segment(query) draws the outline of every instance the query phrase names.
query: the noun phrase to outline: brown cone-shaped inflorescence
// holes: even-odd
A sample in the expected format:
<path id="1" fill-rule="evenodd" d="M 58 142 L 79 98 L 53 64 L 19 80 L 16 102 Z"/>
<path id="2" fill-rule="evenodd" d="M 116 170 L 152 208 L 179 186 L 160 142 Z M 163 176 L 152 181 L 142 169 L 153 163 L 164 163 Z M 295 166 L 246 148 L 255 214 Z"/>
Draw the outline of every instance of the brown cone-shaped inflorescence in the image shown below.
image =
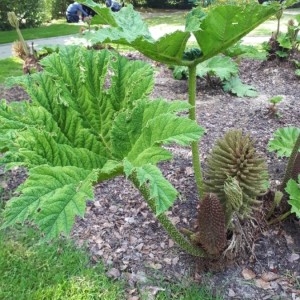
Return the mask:
<path id="1" fill-rule="evenodd" d="M 209 193 L 202 199 L 200 203 L 198 215 L 199 235 L 199 241 L 204 249 L 211 255 L 217 255 L 225 248 L 227 240 L 226 238 L 225 215 L 223 208 L 218 198 L 215 194 Z"/>
<path id="2" fill-rule="evenodd" d="M 225 211 L 231 211 L 241 218 L 249 218 L 254 206 L 258 206 L 257 196 L 266 191 L 266 184 L 268 179 L 267 166 L 264 159 L 257 154 L 252 141 L 249 135 L 243 135 L 241 130 L 230 130 L 225 134 L 224 138 L 218 140 L 208 159 L 205 185 L 206 192 L 215 193 L 221 202 Z M 233 178 L 241 190 L 242 194 L 241 203 L 237 210 L 230 202 L 230 193 L 225 194 L 224 188 L 224 184 L 228 182 L 228 178 Z"/>

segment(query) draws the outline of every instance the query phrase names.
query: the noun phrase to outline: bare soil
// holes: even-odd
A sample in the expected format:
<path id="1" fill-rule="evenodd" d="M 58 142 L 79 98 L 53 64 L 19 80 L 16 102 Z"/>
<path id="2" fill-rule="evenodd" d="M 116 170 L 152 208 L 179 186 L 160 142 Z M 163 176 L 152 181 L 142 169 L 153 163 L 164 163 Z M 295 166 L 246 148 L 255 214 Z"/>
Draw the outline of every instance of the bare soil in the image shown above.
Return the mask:
<path id="1" fill-rule="evenodd" d="M 96 197 L 94 202 L 90 202 L 84 219 L 78 219 L 71 235 L 78 245 L 87 245 L 93 261 L 103 260 L 108 270 L 108 275 L 114 278 L 124 278 L 128 283 L 128 299 L 135 299 L 138 288 L 149 292 L 149 300 L 157 290 L 152 286 L 161 286 L 161 282 L 182 282 L 188 285 L 191 281 L 208 286 L 214 293 L 222 295 L 226 299 L 300 299 L 300 222 L 292 216 L 284 222 L 268 227 L 263 224 L 257 224 L 258 230 L 247 252 L 230 262 L 217 261 L 207 264 L 204 260 L 192 257 L 181 250 L 167 235 L 156 220 L 137 190 L 135 190 L 125 178 L 121 177 L 95 186 Z M 207 156 L 216 140 L 224 135 L 227 130 L 233 128 L 241 128 L 255 139 L 257 149 L 267 159 L 270 175 L 271 186 L 274 190 L 281 182 L 286 164 L 286 160 L 277 158 L 275 154 L 267 152 L 267 143 L 276 129 L 286 126 L 300 126 L 300 82 L 294 73 L 294 67 L 289 62 L 242 60 L 240 64 L 240 76 L 243 82 L 253 86 L 260 92 L 257 98 L 240 98 L 223 92 L 219 84 L 212 85 L 199 78 L 197 86 L 197 111 L 199 124 L 206 128 L 206 133 L 200 142 L 201 156 L 204 168 Z M 174 160 L 160 165 L 164 174 L 180 192 L 180 196 L 168 215 L 177 227 L 194 228 L 198 201 L 192 169 L 190 148 L 173 147 Z M 170 99 L 187 99 L 187 82 L 174 80 L 169 69 L 162 65 L 155 65 L 156 73 L 155 87 L 152 96 Z M 26 171 L 14 170 L 8 175 L 0 174 L 0 179 L 8 197 L 15 188 L 26 176 Z M 1 86 L 0 97 L 9 100 L 22 100 L 27 97 L 23 90 L 18 87 L 6 90 Z M 279 118 L 270 114 L 268 99 L 281 94 L 285 99 L 278 105 Z M 136 54 L 131 53 L 131 59 L 142 58 Z"/>

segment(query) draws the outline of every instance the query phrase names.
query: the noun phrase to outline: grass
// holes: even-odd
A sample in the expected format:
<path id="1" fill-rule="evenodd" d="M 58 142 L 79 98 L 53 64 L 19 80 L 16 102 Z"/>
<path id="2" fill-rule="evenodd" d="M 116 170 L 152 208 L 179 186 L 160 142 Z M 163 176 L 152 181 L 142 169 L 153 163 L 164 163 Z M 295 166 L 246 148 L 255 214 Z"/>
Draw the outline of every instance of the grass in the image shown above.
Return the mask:
<path id="1" fill-rule="evenodd" d="M 14 299 L 23 300 L 37 300 L 48 299 L 55 300 L 68 299 L 81 300 L 98 299 L 107 300 L 122 299 L 124 296 L 124 288 L 121 282 L 116 283 L 106 277 L 104 269 L 102 265 L 90 266 L 87 254 L 82 250 L 77 249 L 70 241 L 61 239 L 48 244 L 42 243 L 37 243 L 38 235 L 33 229 L 25 229 L 20 227 L 17 229 L 7 229 L 0 232 L 0 268 L 1 272 L 0 289 L 0 299 L 5 300 L 10 300 Z"/>
<path id="2" fill-rule="evenodd" d="M 70 24 L 63 20 L 58 20 L 46 25 L 36 28 L 21 29 L 21 31 L 25 40 L 31 40 L 41 38 L 46 38 L 60 36 L 75 34 L 79 33 L 80 27 L 84 24 Z M 18 39 L 18 37 L 15 29 L 8 31 L 0 31 L 0 44 L 9 43 L 13 42 Z"/>
<path id="3" fill-rule="evenodd" d="M 155 287 L 159 290 L 156 295 L 155 300 L 222 300 L 222 296 L 213 296 L 211 292 L 203 286 L 199 287 L 197 284 L 186 281 L 179 284 L 161 283 L 158 285 L 150 285 Z M 152 299 L 151 295 L 154 291 L 150 289 L 147 293 L 145 290 L 141 293 L 141 300 L 145 300 Z"/>
<path id="4" fill-rule="evenodd" d="M 46 243 L 39 242 L 39 237 L 36 230 L 32 228 L 18 226 L 0 231 L 0 270 L 1 274 L 0 287 L 0 300 L 44 300 L 48 299 L 55 300 L 117 300 L 125 298 L 125 286 L 123 282 L 117 281 L 113 281 L 106 277 L 104 267 L 100 264 L 93 266 L 90 264 L 88 255 L 84 251 L 75 247 L 73 243 L 69 240 L 62 239 Z M 163 278 L 159 283 L 155 283 L 159 290 L 155 298 L 151 297 L 151 293 L 147 294 L 142 286 L 140 296 L 144 300 L 152 299 L 159 300 L 195 300 L 220 300 L 221 298 L 213 296 L 207 289 L 188 282 L 176 284 L 163 283 Z"/>
<path id="5" fill-rule="evenodd" d="M 9 77 L 18 76 L 23 74 L 22 69 L 22 65 L 23 63 L 21 59 L 14 57 L 10 57 L 12 58 L 9 58 L 1 60 L 0 77 L 0 84 L 3 84 L 5 80 Z"/>
<path id="6" fill-rule="evenodd" d="M 154 10 L 154 13 L 151 9 L 146 11 L 140 10 L 141 14 L 144 20 L 148 25 L 149 27 L 152 26 L 160 25 L 164 24 L 169 25 L 185 25 L 185 18 L 188 11 L 184 10 L 176 11 L 178 10 Z"/>
<path id="7" fill-rule="evenodd" d="M 274 16 L 253 30 L 249 35 L 250 36 L 271 36 L 272 32 L 275 32 L 277 27 L 277 20 L 275 16 Z M 300 9 L 289 9 L 285 10 L 282 17 L 280 21 L 280 29 L 282 32 L 286 32 L 287 28 L 288 21 L 291 19 L 294 19 L 295 14 L 300 14 Z"/>

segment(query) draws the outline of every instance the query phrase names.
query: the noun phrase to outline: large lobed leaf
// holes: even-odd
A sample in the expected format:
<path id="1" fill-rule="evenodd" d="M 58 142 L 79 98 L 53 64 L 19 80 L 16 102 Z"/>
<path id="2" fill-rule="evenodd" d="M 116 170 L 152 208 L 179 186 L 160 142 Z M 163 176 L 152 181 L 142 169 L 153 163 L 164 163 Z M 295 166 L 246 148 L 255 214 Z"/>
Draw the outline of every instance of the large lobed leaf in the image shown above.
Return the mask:
<path id="1" fill-rule="evenodd" d="M 136 172 L 141 185 L 147 183 L 151 196 L 155 200 L 158 215 L 169 208 L 175 200 L 177 193 L 155 165 L 159 162 L 171 158 L 172 154 L 161 145 L 172 143 L 187 144 L 200 138 L 204 130 L 188 118 L 177 113 L 187 112 L 190 107 L 185 101 L 168 101 L 161 99 L 151 100 L 147 98 L 153 88 L 153 69 L 142 61 L 129 61 L 115 53 L 107 51 L 93 51 L 76 47 L 68 47 L 42 60 L 45 71 L 20 79 L 31 98 L 30 102 L 13 103 L 9 105 L 0 103 L 0 132 L 4 135 L 2 145 L 9 149 L 1 161 L 15 165 L 25 165 L 29 170 L 29 177 L 19 190 L 20 196 L 10 200 L 5 211 L 5 226 L 30 219 L 37 223 L 49 238 L 55 236 L 61 232 L 70 233 L 76 215 L 83 216 L 86 201 L 94 198 L 92 184 L 124 173 L 124 163 L 131 166 L 131 172 Z"/>
<path id="2" fill-rule="evenodd" d="M 283 127 L 285 128 L 280 128 L 277 130 L 275 132 L 272 139 L 269 141 L 268 146 L 268 150 L 271 151 L 275 151 L 279 157 L 290 157 L 292 151 L 297 139 L 300 134 L 300 128 L 294 127 Z M 299 151 L 300 153 L 300 148 Z"/>
<path id="3" fill-rule="evenodd" d="M 260 24 L 267 20 L 272 15 L 276 13 L 280 8 L 279 4 L 265 5 L 260 5 L 257 3 L 253 3 L 246 5 L 230 5 L 218 6 L 211 10 L 204 19 L 203 19 L 199 30 L 193 32 L 200 47 L 203 53 L 202 60 L 205 60 L 221 52 L 230 46 L 234 44 Z"/>
<path id="4" fill-rule="evenodd" d="M 229 57 L 220 55 L 208 59 L 197 65 L 196 72 L 196 76 L 201 77 L 205 77 L 206 75 L 215 76 L 221 79 L 221 81 L 228 80 L 233 76 L 238 73 L 238 67 L 236 63 Z M 173 73 L 174 78 L 180 79 L 188 77 L 188 67 L 182 66 L 175 66 Z"/>
<path id="5" fill-rule="evenodd" d="M 91 0 L 79 1 L 97 11 L 98 16 L 93 17 L 93 23 L 106 24 L 110 26 L 102 28 L 93 33 L 86 33 L 86 37 L 94 43 L 98 42 L 115 43 L 128 45 L 133 47 L 150 58 L 154 60 L 173 65 L 188 65 L 192 62 L 187 62 L 182 59 L 183 54 L 191 34 L 194 35 L 202 52 L 202 57 L 196 61 L 203 61 L 214 56 L 234 44 L 256 27 L 280 10 L 280 6 L 277 2 L 269 5 L 261 5 L 255 2 L 245 5 L 229 5 L 217 6 L 209 10 L 207 14 L 202 11 L 200 6 L 192 11 L 187 15 L 185 31 L 177 31 L 166 35 L 156 40 L 152 37 L 146 24 L 130 4 L 116 13 L 112 12 Z"/>

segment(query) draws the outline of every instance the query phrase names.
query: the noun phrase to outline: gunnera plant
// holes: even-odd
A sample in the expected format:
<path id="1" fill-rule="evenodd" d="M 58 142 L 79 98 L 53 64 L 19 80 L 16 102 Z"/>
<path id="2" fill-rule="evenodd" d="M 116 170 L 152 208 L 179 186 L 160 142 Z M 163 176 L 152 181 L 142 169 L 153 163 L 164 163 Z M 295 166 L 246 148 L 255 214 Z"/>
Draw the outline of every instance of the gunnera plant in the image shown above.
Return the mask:
<path id="1" fill-rule="evenodd" d="M 241 130 L 234 129 L 227 132 L 224 137 L 217 141 L 208 159 L 207 166 L 205 185 L 206 192 L 216 194 L 223 206 L 226 216 L 226 220 L 227 228 L 230 224 L 231 218 L 233 214 L 240 219 L 250 218 L 253 210 L 261 202 L 257 200 L 257 196 L 261 195 L 266 189 L 268 177 L 266 161 L 256 152 L 253 141 L 248 134 L 244 135 Z"/>

